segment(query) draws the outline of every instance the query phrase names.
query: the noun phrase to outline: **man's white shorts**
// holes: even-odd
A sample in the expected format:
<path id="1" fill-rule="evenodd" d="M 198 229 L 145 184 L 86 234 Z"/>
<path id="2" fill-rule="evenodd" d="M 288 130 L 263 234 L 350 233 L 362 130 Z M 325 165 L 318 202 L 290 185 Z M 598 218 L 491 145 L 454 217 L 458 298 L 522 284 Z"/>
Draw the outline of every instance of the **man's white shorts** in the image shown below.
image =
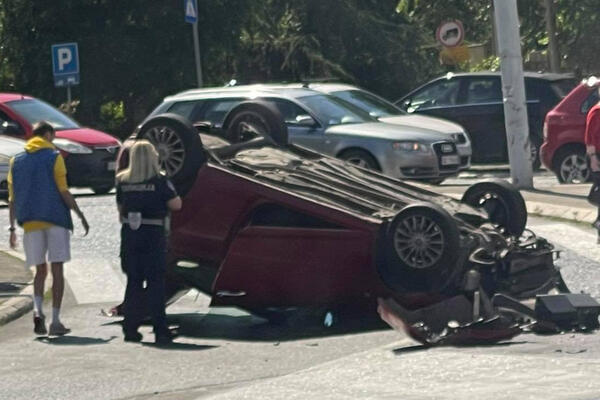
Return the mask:
<path id="1" fill-rule="evenodd" d="M 27 266 L 43 264 L 47 262 L 52 263 L 66 262 L 70 260 L 70 231 L 62 227 L 57 226 L 53 226 L 49 228 L 27 232 L 23 235 L 23 244 L 25 252 Z"/>

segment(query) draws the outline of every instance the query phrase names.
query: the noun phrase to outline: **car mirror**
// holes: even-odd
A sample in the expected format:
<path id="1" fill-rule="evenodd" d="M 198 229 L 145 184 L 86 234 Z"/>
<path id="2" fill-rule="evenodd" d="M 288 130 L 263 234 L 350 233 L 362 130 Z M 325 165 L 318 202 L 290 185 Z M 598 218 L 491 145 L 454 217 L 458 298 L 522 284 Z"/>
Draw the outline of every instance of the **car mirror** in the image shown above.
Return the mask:
<path id="1" fill-rule="evenodd" d="M 5 121 L 1 124 L 0 125 L 0 129 L 1 133 L 9 135 L 23 135 L 23 131 L 21 127 L 21 126 L 14 122 L 10 121 Z"/>
<path id="2" fill-rule="evenodd" d="M 312 116 L 308 115 L 301 115 L 297 116 L 294 123 L 297 125 L 308 127 L 314 127 L 316 124 L 316 122 Z"/>

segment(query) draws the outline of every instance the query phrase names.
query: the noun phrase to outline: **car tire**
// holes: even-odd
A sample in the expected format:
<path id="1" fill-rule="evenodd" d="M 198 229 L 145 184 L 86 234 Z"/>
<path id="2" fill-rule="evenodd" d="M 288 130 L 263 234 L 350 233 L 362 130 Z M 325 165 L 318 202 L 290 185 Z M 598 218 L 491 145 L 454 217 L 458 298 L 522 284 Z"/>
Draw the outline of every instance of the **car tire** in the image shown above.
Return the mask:
<path id="1" fill-rule="evenodd" d="M 184 195 L 190 189 L 198 170 L 207 160 L 199 135 L 188 119 L 176 114 L 169 113 L 158 115 L 145 122 L 140 129 L 136 139 L 146 139 L 153 143 L 159 154 L 159 160 L 162 168 L 175 185 L 180 195 Z"/>
<path id="2" fill-rule="evenodd" d="M 350 149 L 345 151 L 344 151 L 338 155 L 338 158 L 355 165 L 363 168 L 377 171 L 381 170 L 378 163 L 374 157 L 368 152 L 364 150 L 358 149 Z"/>
<path id="3" fill-rule="evenodd" d="M 565 146 L 557 151 L 557 153 L 554 158 L 554 172 L 556 175 L 559 182 L 568 184 L 575 183 L 581 183 L 588 182 L 591 178 L 591 172 L 585 150 L 584 146 Z"/>
<path id="4" fill-rule="evenodd" d="M 97 195 L 103 195 L 108 193 L 112 190 L 114 186 L 112 185 L 108 186 L 104 186 L 92 187 L 92 191 Z"/>
<path id="5" fill-rule="evenodd" d="M 229 111 L 223 123 L 224 138 L 232 143 L 242 143 L 253 139 L 256 137 L 261 137 L 265 139 L 272 145 L 283 147 L 288 144 L 288 131 L 283 117 L 279 111 L 271 102 L 255 100 L 240 103 Z"/>
<path id="6" fill-rule="evenodd" d="M 445 289 L 452 283 L 457 264 L 457 260 L 460 250 L 460 237 L 458 227 L 452 216 L 441 207 L 432 203 L 417 203 L 406 206 L 396 215 L 390 224 L 385 235 L 385 262 L 380 265 L 379 271 L 384 282 L 397 292 L 439 292 Z"/>
<path id="7" fill-rule="evenodd" d="M 500 180 L 491 180 L 471 185 L 463 195 L 461 201 L 475 208 L 482 208 L 488 215 L 489 220 L 506 234 L 510 236 L 520 236 L 523 232 L 525 228 L 527 220 L 527 211 L 525 202 L 521 194 L 513 185 L 506 181 Z"/>

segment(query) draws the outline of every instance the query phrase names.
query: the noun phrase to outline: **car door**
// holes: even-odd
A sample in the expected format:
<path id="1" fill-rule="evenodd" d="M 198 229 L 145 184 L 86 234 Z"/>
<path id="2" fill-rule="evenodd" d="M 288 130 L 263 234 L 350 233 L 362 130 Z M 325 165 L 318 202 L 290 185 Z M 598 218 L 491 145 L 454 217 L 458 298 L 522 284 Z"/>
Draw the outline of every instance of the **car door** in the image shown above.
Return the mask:
<path id="1" fill-rule="evenodd" d="M 455 112 L 460 116 L 455 120 L 466 128 L 471 137 L 473 152 L 473 163 L 503 162 L 507 161 L 507 145 L 504 118 L 504 113 L 502 97 L 501 80 L 500 76 L 473 76 L 464 78 L 461 92 L 462 102 Z"/>

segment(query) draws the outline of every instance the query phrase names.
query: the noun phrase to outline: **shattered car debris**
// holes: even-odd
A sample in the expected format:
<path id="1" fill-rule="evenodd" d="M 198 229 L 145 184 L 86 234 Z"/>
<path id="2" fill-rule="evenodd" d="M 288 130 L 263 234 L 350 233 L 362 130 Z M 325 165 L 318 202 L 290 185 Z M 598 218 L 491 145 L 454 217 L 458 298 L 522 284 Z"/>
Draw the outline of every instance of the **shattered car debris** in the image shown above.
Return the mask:
<path id="1" fill-rule="evenodd" d="M 370 307 L 378 310 L 385 321 L 427 345 L 490 342 L 507 339 L 537 324 L 548 330 L 597 328 L 600 306 L 589 296 L 566 302 L 576 311 L 557 324 L 557 307 L 532 307 L 529 303 L 541 295 L 569 293 L 553 260 L 558 256 L 550 243 L 526 230 L 527 213 L 522 195 L 506 181 L 489 181 L 473 184 L 459 201 L 287 142 L 287 128 L 278 110 L 266 101 L 247 101 L 230 110 L 227 132 L 199 124 L 195 126 L 176 114 L 161 114 L 146 121 L 136 136 L 152 141 L 159 151 L 162 167 L 171 177 L 184 199 L 182 211 L 173 214 L 169 243 L 168 291 L 171 298 L 192 287 L 212 297 L 211 306 L 235 306 L 275 321 L 283 310 L 303 308 L 334 310 L 340 307 Z M 579 323 L 581 305 L 585 304 L 585 322 Z"/>

